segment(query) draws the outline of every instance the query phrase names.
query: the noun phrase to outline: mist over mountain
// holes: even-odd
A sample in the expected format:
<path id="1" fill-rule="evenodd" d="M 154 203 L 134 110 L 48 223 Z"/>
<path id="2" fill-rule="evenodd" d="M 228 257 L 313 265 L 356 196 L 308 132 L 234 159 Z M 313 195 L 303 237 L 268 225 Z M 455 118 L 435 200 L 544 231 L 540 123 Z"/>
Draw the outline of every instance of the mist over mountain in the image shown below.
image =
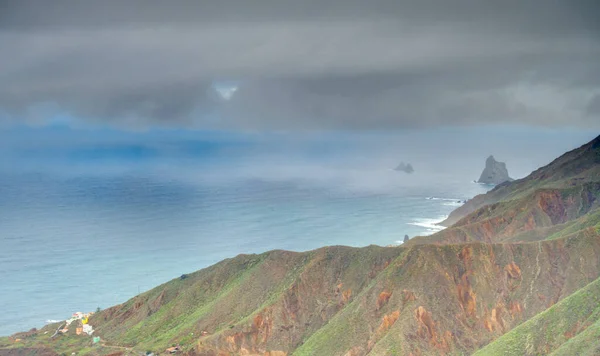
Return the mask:
<path id="1" fill-rule="evenodd" d="M 600 266 L 600 25 L 598 0 L 370 0 L 183 0 L 172 2 L 157 0 L 24 0 L 0 2 L 0 282 L 0 355 L 159 355 L 244 356 L 499 355 L 600 355 L 599 288 Z"/>

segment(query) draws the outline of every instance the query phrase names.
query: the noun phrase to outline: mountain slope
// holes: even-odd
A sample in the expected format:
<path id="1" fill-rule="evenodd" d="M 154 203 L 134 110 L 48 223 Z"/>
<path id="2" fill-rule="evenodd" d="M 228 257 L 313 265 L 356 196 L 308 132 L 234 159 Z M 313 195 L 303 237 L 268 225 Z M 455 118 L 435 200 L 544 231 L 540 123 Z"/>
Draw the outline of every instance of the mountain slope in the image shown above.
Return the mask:
<path id="1" fill-rule="evenodd" d="M 578 253 L 598 244 L 597 236 L 589 239 L 567 240 L 513 246 L 470 244 L 439 246 L 421 246 L 409 250 L 382 273 L 374 284 L 306 342 L 293 354 L 306 355 L 344 355 L 350 352 L 355 355 L 464 353 L 473 351 L 582 286 L 571 282 L 589 280 L 585 275 L 596 270 L 595 252 L 585 256 L 590 258 L 581 265 Z M 377 312 L 378 300 L 384 295 L 388 303 Z M 536 261 L 530 266 L 526 261 Z M 378 318 L 368 318 L 374 314 Z"/>
<path id="2" fill-rule="evenodd" d="M 439 246 L 427 245 L 410 248 L 384 248 L 375 246 L 363 248 L 330 247 L 304 253 L 274 251 L 259 255 L 241 255 L 185 277 L 176 279 L 121 304 L 93 315 L 90 321 L 106 345 L 131 348 L 138 351 L 150 350 L 159 351 L 178 343 L 191 355 L 313 355 L 450 354 L 472 352 L 599 277 L 600 267 L 600 234 L 532 243 L 487 245 L 478 243 Z M 51 340 L 43 332 L 58 327 L 53 325 L 23 339 L 21 346 L 45 346 L 63 352 L 81 352 L 82 341 L 90 338 L 67 333 Z M 93 353 L 109 352 L 115 349 L 97 347 Z M 5 339 L 0 345 L 14 347 L 14 342 Z"/>
<path id="3" fill-rule="evenodd" d="M 501 184 L 497 186 L 489 192 L 475 197 L 451 213 L 449 217 L 441 225 L 450 226 L 484 206 L 502 201 L 516 199 L 532 193 L 536 190 L 543 188 L 565 188 L 582 184 L 588 182 L 600 182 L 600 135 L 588 143 L 559 157 L 547 165 L 533 172 L 525 178 Z"/>
<path id="4" fill-rule="evenodd" d="M 568 231 L 575 232 L 576 227 L 594 226 L 599 222 L 597 210 L 600 205 L 600 182 L 590 182 L 567 188 L 542 188 L 534 191 L 523 197 L 499 202 L 485 206 L 466 216 L 450 227 L 432 235 L 411 239 L 408 244 L 447 243 L 458 243 L 476 241 L 491 243 L 514 241 L 530 241 L 546 239 L 553 235 L 560 236 L 559 232 L 565 230 L 562 235 Z"/>
<path id="5" fill-rule="evenodd" d="M 514 355 L 518 356 L 546 354 L 559 355 L 600 355 L 600 278 L 543 312 L 507 333 L 476 353 L 474 355 Z"/>
<path id="6" fill-rule="evenodd" d="M 600 135 L 596 139 L 558 158 L 548 165 L 533 172 L 525 178 L 499 185 L 489 192 L 475 197 L 451 213 L 447 220 L 441 223 L 451 226 L 433 235 L 411 239 L 408 244 L 449 243 L 456 243 L 474 241 L 481 241 L 489 243 L 515 241 L 533 241 L 549 238 L 549 230 L 555 234 L 564 229 L 575 220 L 580 218 L 589 219 L 600 205 Z M 575 232 L 572 225 L 570 231 Z"/>

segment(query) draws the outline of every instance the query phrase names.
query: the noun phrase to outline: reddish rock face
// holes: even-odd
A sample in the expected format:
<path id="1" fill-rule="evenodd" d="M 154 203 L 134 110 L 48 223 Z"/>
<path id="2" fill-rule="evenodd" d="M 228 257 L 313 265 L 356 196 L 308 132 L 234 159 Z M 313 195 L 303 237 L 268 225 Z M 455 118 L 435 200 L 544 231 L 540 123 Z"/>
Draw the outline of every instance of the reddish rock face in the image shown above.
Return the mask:
<path id="1" fill-rule="evenodd" d="M 565 222 L 567 218 L 565 204 L 572 204 L 576 201 L 570 196 L 566 201 L 563 201 L 561 194 L 557 191 L 545 191 L 539 193 L 538 200 L 538 205 L 543 212 L 549 217 L 552 222 L 552 224 L 556 224 Z"/>
<path id="2" fill-rule="evenodd" d="M 427 310 L 422 306 L 419 306 L 414 313 L 418 323 L 417 334 L 419 338 L 428 340 L 431 346 L 435 349 L 438 354 L 444 355 L 450 351 L 450 346 L 452 342 L 453 336 L 452 332 L 446 331 L 440 335 L 435 321 L 433 320 L 432 313 Z M 420 352 L 417 348 L 414 352 L 418 353 Z"/>
<path id="3" fill-rule="evenodd" d="M 386 315 L 385 314 L 380 325 L 377 330 L 378 335 L 379 334 L 383 334 L 396 322 L 400 315 L 400 311 L 398 310 Z"/>
<path id="4" fill-rule="evenodd" d="M 376 307 L 377 310 L 381 309 L 385 304 L 387 304 L 392 294 L 390 292 L 384 291 L 380 293 L 377 300 Z"/>
<path id="5" fill-rule="evenodd" d="M 345 305 L 346 302 L 347 304 L 350 299 L 352 295 L 352 290 L 350 289 L 346 289 L 342 294 L 342 300 Z"/>
<path id="6" fill-rule="evenodd" d="M 470 270 L 473 253 L 473 250 L 471 246 L 465 246 L 458 255 L 459 260 L 462 262 L 467 270 Z"/>
<path id="7" fill-rule="evenodd" d="M 435 329 L 435 322 L 434 322 L 430 312 L 427 311 L 423 306 L 419 306 L 414 313 L 416 318 L 419 323 L 419 328 L 417 334 L 422 338 L 427 338 L 432 341 L 434 341 L 437 335 Z"/>
<path id="8" fill-rule="evenodd" d="M 505 326 L 502 317 L 504 306 L 501 302 L 497 307 L 493 308 L 490 312 L 486 312 L 486 315 L 484 319 L 484 326 L 489 332 L 498 331 L 504 333 Z"/>
<path id="9" fill-rule="evenodd" d="M 412 291 L 406 290 L 402 290 L 403 299 L 403 303 L 405 304 L 409 302 L 417 300 L 415 295 Z"/>
<path id="10" fill-rule="evenodd" d="M 520 303 L 518 302 L 511 302 L 509 305 L 509 310 L 511 315 L 515 318 L 521 315 L 523 311 L 523 309 Z"/>
<path id="11" fill-rule="evenodd" d="M 504 269 L 506 272 L 508 278 L 515 279 L 520 279 L 521 277 L 521 271 L 519 267 L 515 262 L 511 262 L 510 264 L 506 265 Z"/>
<path id="12" fill-rule="evenodd" d="M 471 286 L 469 276 L 473 274 L 472 266 L 473 250 L 471 246 L 466 246 L 461 251 L 458 256 L 463 265 L 463 268 L 459 268 L 458 282 L 456 287 L 457 289 L 458 300 L 463 310 L 467 317 L 475 317 L 476 313 L 476 303 L 477 297 Z"/>

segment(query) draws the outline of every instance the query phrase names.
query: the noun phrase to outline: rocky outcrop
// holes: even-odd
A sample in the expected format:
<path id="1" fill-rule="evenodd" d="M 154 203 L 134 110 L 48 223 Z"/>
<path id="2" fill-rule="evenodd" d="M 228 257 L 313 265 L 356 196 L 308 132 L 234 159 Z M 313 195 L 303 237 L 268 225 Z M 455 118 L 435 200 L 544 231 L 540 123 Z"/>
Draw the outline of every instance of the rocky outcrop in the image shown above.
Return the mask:
<path id="1" fill-rule="evenodd" d="M 401 171 L 409 174 L 414 172 L 414 169 L 410 163 L 406 164 L 403 162 L 401 162 L 395 169 L 395 171 Z"/>
<path id="2" fill-rule="evenodd" d="M 492 154 L 486 159 L 486 165 L 478 181 L 478 183 L 498 185 L 505 182 L 510 181 L 514 181 L 509 176 L 505 163 L 496 161 Z"/>

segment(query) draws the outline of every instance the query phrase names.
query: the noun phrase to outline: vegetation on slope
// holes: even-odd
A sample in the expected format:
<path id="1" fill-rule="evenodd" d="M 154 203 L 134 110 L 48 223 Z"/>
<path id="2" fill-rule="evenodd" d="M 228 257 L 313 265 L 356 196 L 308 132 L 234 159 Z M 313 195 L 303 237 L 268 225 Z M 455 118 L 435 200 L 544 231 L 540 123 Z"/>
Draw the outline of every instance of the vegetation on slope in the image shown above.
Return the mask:
<path id="1" fill-rule="evenodd" d="M 409 241 L 409 244 L 444 243 L 457 243 L 475 241 L 480 241 L 489 243 L 543 240 L 554 234 L 555 238 L 576 232 L 588 226 L 594 225 L 597 218 L 597 209 L 600 205 L 600 182 L 595 183 L 587 183 L 573 187 L 561 189 L 543 189 L 534 191 L 530 194 L 522 198 L 505 201 L 485 206 L 468 215 L 452 226 L 433 235 L 415 238 Z M 548 229 L 556 225 L 557 229 Z M 568 222 L 571 226 L 563 226 Z M 580 217 L 584 218 L 577 222 Z"/>
<path id="2" fill-rule="evenodd" d="M 547 354 L 560 355 L 595 355 L 600 354 L 600 278 L 591 283 L 547 310 L 540 313 L 526 322 L 515 328 L 476 353 L 474 355 L 516 355 L 514 356 Z"/>
<path id="3" fill-rule="evenodd" d="M 258 255 L 242 255 L 165 284 L 121 304 L 95 314 L 90 320 L 104 346 L 92 347 L 89 337 L 69 333 L 52 339 L 40 331 L 18 343 L 6 339 L 3 347 L 45 346 L 61 352 L 107 353 L 110 347 L 122 347 L 141 352 L 146 350 L 159 351 L 178 343 L 187 354 L 206 355 L 232 354 L 267 355 L 300 355 L 433 354 L 457 354 L 473 352 L 597 278 L 600 271 L 600 235 L 589 235 L 530 243 L 489 245 L 477 243 L 452 245 L 426 245 L 409 248 L 372 246 L 364 248 L 330 247 L 304 253 L 274 251 Z"/>

